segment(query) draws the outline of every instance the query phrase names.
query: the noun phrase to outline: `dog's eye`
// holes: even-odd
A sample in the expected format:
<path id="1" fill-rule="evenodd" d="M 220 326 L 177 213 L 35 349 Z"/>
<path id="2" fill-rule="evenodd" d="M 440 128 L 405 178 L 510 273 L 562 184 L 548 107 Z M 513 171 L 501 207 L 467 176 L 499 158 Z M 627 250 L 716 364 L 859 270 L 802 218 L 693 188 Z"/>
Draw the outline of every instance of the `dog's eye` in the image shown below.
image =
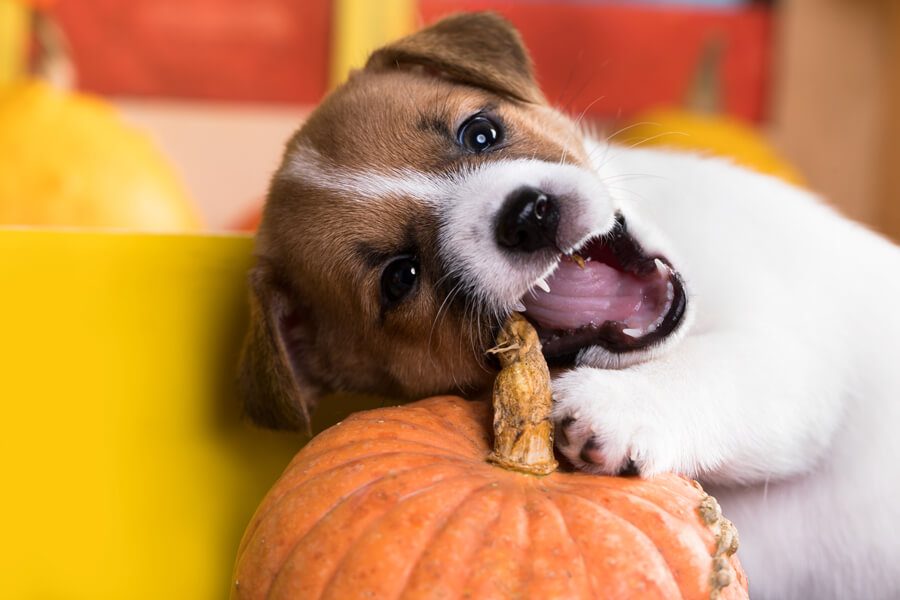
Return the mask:
<path id="1" fill-rule="evenodd" d="M 404 256 L 395 259 L 386 266 L 382 274 L 381 284 L 383 299 L 390 303 L 396 302 L 407 296 L 415 287 L 419 274 L 419 263 L 414 257 Z"/>
<path id="2" fill-rule="evenodd" d="M 474 153 L 481 153 L 487 150 L 496 144 L 500 139 L 502 130 L 494 121 L 482 115 L 478 115 L 469 119 L 459 128 L 458 139 L 461 146 Z"/>

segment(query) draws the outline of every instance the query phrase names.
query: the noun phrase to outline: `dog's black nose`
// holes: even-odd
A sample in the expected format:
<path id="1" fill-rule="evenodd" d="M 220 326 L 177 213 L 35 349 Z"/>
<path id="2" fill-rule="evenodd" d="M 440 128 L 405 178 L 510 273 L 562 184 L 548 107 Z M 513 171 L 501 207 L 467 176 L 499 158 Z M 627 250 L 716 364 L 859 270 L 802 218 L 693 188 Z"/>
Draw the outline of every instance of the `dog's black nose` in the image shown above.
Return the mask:
<path id="1" fill-rule="evenodd" d="M 555 247 L 557 229 L 559 221 L 559 211 L 557 201 L 551 196 L 534 187 L 524 186 L 509 194 L 498 216 L 496 226 L 496 238 L 499 245 L 515 251 L 532 252 L 542 248 Z"/>

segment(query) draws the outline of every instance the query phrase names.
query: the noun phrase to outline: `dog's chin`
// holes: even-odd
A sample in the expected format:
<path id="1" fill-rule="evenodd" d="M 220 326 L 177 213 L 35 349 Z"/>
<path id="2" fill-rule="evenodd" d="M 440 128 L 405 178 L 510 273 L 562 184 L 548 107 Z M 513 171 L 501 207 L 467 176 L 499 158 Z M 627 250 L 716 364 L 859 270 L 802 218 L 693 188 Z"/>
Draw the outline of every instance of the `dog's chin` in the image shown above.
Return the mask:
<path id="1" fill-rule="evenodd" d="M 620 354 L 638 351 L 661 342 L 677 329 L 685 313 L 686 295 L 681 277 L 665 257 L 647 254 L 636 239 L 629 233 L 624 218 L 618 214 L 616 227 L 608 233 L 591 238 L 569 256 L 560 256 L 554 270 L 520 300 L 525 309 L 523 314 L 535 327 L 540 337 L 544 354 L 549 364 L 562 367 L 574 366 L 580 352 L 585 349 L 598 346 L 611 353 Z"/>

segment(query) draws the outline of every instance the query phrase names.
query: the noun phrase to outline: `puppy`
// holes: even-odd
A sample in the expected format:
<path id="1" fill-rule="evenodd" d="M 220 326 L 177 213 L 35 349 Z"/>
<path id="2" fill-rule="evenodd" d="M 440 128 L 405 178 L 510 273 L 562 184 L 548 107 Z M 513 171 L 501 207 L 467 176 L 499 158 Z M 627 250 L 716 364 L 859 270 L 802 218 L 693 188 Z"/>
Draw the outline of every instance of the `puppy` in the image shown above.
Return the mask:
<path id="1" fill-rule="evenodd" d="M 495 14 L 454 16 L 373 53 L 366 66 L 324 101 L 290 142 L 271 186 L 257 242 L 258 264 L 251 272 L 252 308 L 241 378 L 248 413 L 261 425 L 304 429 L 318 398 L 328 391 L 366 391 L 414 398 L 442 392 L 474 393 L 490 384 L 495 370 L 486 354 L 501 323 L 513 311 L 521 311 L 540 331 L 546 357 L 556 369 L 554 395 L 559 450 L 580 469 L 607 474 L 679 472 L 710 486 L 742 533 L 741 553 L 756 598 L 900 598 L 900 478 L 893 461 L 900 453 L 900 316 L 892 303 L 900 296 L 900 251 L 889 242 L 842 218 L 804 191 L 715 159 L 617 147 L 584 136 L 576 124 L 549 106 L 535 82 L 528 56 L 515 29 Z"/>

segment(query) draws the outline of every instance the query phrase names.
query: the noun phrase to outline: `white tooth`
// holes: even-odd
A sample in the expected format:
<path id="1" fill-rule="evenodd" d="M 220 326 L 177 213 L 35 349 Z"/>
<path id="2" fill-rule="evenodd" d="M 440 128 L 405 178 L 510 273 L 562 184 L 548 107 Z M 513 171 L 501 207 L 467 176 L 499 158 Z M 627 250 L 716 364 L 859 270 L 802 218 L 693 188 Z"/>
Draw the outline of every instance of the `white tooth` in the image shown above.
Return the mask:
<path id="1" fill-rule="evenodd" d="M 548 284 L 544 278 L 541 278 L 537 280 L 535 285 L 547 293 L 550 293 L 550 288 Z"/>
<path id="2" fill-rule="evenodd" d="M 513 304 L 512 309 L 513 311 L 518 312 L 525 312 L 526 308 L 524 304 L 520 299 Z"/>
<path id="3" fill-rule="evenodd" d="M 657 268 L 660 272 L 665 273 L 663 274 L 668 273 L 668 268 L 664 262 L 661 259 L 657 258 L 654 261 Z"/>
<path id="4" fill-rule="evenodd" d="M 621 332 L 630 337 L 635 338 L 639 337 L 645 333 L 642 329 L 631 328 L 629 329 L 625 329 Z"/>

